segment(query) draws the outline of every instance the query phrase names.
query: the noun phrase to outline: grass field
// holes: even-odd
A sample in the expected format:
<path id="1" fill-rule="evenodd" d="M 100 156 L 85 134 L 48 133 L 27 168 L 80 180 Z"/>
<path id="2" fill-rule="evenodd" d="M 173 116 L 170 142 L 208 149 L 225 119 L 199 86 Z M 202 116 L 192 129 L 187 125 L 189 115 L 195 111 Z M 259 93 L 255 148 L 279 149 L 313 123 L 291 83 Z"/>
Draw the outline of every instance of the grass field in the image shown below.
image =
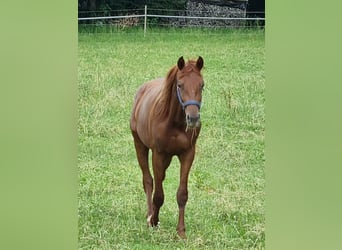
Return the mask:
<path id="1" fill-rule="evenodd" d="M 260 30 L 230 30 L 226 31 L 186 30 L 152 31 L 144 38 L 141 30 L 130 32 L 99 33 L 95 34 L 79 33 L 79 64 L 78 75 L 79 93 L 78 97 L 79 113 L 79 152 L 78 157 L 79 179 L 79 249 L 265 249 L 265 174 L 264 170 L 265 108 L 265 51 L 264 32 Z M 197 153 L 189 178 L 189 198 L 186 209 L 185 219 L 188 239 L 182 240 L 177 237 L 176 230 L 178 215 L 176 196 L 179 178 L 179 163 L 175 158 L 167 171 L 164 183 L 165 201 L 160 213 L 160 229 L 150 229 L 146 227 L 146 203 L 142 185 L 142 175 L 135 156 L 133 141 L 129 127 L 129 120 L 133 99 L 138 86 L 148 80 L 164 76 L 182 54 L 186 58 L 197 58 L 200 54 L 204 59 L 204 69 L 205 89 L 203 93 L 203 106 L 201 110 L 202 129 L 197 144 Z"/>

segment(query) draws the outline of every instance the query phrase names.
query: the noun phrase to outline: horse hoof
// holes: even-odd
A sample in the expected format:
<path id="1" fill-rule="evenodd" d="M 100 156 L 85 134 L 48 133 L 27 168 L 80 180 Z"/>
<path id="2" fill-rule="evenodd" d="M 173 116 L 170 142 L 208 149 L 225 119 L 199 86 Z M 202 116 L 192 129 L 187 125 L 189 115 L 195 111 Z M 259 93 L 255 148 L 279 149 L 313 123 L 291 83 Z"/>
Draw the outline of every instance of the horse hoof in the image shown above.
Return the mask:
<path id="1" fill-rule="evenodd" d="M 148 227 L 159 228 L 160 224 L 159 220 L 156 224 L 152 218 L 152 215 L 150 215 L 149 217 L 148 215 L 147 221 L 147 225 Z"/>
<path id="2" fill-rule="evenodd" d="M 184 231 L 180 231 L 182 232 L 178 231 L 177 233 L 180 238 L 183 239 L 187 239 L 187 237 Z"/>
<path id="3" fill-rule="evenodd" d="M 149 215 L 147 218 L 147 225 L 148 227 L 152 227 L 153 226 L 151 222 L 152 215 Z"/>
<path id="4" fill-rule="evenodd" d="M 186 239 L 185 228 L 184 227 L 182 228 L 177 228 L 177 233 L 180 238 L 185 239 Z"/>

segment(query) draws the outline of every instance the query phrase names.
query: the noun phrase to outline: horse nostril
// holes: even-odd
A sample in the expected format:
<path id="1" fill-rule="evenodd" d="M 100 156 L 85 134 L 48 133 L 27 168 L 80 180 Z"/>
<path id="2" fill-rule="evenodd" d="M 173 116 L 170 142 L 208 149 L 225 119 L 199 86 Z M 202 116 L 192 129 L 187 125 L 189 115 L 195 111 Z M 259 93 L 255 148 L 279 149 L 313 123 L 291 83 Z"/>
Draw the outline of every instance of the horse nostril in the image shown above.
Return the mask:
<path id="1" fill-rule="evenodd" d="M 200 117 L 200 116 L 199 114 L 194 116 L 192 116 L 188 114 L 186 115 L 186 119 L 189 124 L 193 124 L 199 121 Z"/>

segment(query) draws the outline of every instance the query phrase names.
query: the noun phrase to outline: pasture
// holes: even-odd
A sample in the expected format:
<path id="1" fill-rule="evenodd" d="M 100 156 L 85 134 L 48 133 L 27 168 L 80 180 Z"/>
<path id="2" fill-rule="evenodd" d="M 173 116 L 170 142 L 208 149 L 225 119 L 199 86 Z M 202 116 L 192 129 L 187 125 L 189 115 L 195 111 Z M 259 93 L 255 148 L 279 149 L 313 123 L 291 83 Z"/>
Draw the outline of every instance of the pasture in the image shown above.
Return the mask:
<path id="1" fill-rule="evenodd" d="M 265 159 L 264 155 L 265 123 L 265 51 L 264 30 L 233 30 L 219 31 L 178 29 L 174 30 L 156 30 L 147 34 L 145 39 L 141 30 L 126 32 L 90 33 L 79 33 L 78 58 L 78 103 L 79 119 L 78 123 L 79 145 L 78 161 L 79 179 L 79 249 L 265 249 Z M 183 240 L 178 237 L 176 231 L 178 212 L 176 197 L 179 180 L 179 163 L 175 156 L 167 171 L 164 183 L 165 201 L 160 212 L 160 227 L 156 229 L 146 228 L 146 201 L 142 183 L 142 176 L 136 157 L 129 125 L 129 120 L 134 96 L 139 86 L 146 81 L 164 76 L 182 54 L 187 59 L 202 56 L 204 60 L 204 68 L 202 72 L 205 83 L 201 113 L 202 128 L 197 143 L 195 159 L 189 177 L 189 198 L 186 208 L 185 218 L 187 239 Z"/>

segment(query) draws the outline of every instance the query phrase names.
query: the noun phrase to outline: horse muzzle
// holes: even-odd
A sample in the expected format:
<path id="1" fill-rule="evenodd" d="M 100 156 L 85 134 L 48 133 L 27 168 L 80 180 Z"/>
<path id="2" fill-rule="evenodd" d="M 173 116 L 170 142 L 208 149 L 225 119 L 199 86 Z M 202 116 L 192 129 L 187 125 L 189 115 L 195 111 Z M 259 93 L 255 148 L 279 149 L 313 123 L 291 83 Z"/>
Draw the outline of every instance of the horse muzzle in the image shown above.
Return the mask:
<path id="1" fill-rule="evenodd" d="M 194 115 L 192 114 L 186 114 L 186 123 L 188 128 L 192 128 L 199 127 L 201 123 L 200 122 L 200 114 L 198 113 Z"/>

